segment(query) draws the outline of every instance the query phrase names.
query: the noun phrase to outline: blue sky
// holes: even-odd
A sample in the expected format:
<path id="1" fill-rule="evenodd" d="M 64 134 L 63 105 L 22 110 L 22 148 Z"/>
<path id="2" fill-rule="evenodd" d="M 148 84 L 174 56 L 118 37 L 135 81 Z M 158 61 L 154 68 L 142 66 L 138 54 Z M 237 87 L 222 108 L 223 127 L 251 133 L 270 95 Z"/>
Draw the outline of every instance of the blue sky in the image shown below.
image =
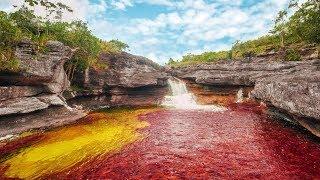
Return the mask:
<path id="1" fill-rule="evenodd" d="M 74 8 L 74 13 L 66 13 L 62 19 L 68 21 L 79 19 L 87 21 L 94 34 L 103 39 L 118 39 L 129 44 L 131 53 L 145 56 L 163 65 L 171 57 L 175 59 L 180 59 L 184 54 L 191 53 L 199 53 L 207 51 L 212 51 L 225 50 L 231 47 L 232 43 L 238 40 L 245 40 L 257 37 L 267 33 L 273 25 L 272 21 L 279 10 L 285 7 L 289 0 L 70 0 L 62 2 Z M 8 11 L 12 10 L 11 4 L 19 4 L 23 0 L 0 0 L 0 9 Z M 42 9 L 35 9 L 38 14 L 44 13 Z"/>

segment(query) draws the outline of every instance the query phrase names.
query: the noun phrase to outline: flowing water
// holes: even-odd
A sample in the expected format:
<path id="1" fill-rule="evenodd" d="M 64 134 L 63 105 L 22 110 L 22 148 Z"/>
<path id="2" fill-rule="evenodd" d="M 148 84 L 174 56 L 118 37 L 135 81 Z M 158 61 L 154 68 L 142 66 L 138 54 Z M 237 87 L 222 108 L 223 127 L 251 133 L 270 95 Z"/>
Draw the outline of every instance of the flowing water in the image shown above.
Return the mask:
<path id="1" fill-rule="evenodd" d="M 188 91 L 186 85 L 182 80 L 176 78 L 172 78 L 168 80 L 169 87 L 170 85 L 171 94 L 167 96 L 165 96 L 165 99 L 162 104 L 163 106 L 173 108 L 179 109 L 200 110 L 223 111 L 226 110 L 225 108 L 213 105 L 201 105 L 196 102 L 196 98 L 195 97 L 192 93 Z"/>
<path id="2" fill-rule="evenodd" d="M 169 83 L 172 89 L 172 95 L 166 97 L 164 103 L 169 108 L 123 108 L 104 110 L 93 112 L 83 119 L 74 124 L 45 131 L 36 131 L 23 133 L 16 140 L 0 142 L 0 179 L 14 178 L 21 179 L 187 179 L 320 179 L 320 141 L 291 125 L 268 118 L 264 113 L 265 109 L 257 104 L 241 103 L 225 108 L 198 105 L 192 94 L 188 92 L 183 82 L 174 78 Z"/>
<path id="3" fill-rule="evenodd" d="M 243 102 L 243 89 L 241 88 L 237 93 L 237 99 L 236 103 L 240 103 Z"/>

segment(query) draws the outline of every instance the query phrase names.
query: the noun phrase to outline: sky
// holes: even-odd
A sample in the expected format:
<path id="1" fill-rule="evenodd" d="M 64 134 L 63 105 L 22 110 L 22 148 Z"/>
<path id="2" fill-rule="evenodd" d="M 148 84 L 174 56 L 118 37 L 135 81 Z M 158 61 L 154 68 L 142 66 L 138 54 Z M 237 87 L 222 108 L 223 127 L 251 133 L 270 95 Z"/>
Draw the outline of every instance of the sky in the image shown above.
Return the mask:
<path id="1" fill-rule="evenodd" d="M 63 20 L 70 21 L 78 19 L 86 21 L 94 34 L 98 37 L 105 40 L 117 39 L 127 43 L 130 47 L 128 51 L 133 54 L 145 56 L 160 64 L 166 63 L 169 58 L 177 59 L 181 59 L 183 55 L 190 53 L 197 54 L 208 51 L 228 50 L 237 39 L 243 41 L 258 37 L 267 33 L 272 28 L 274 19 L 278 11 L 284 8 L 287 4 L 289 0 L 64 0 L 63 3 L 70 6 L 75 12 L 64 14 Z M 12 4 L 20 5 L 23 0 L 0 0 L 0 10 L 9 11 L 13 10 Z M 38 8 L 35 11 L 39 14 L 43 14 L 43 10 Z M 50 0 L 54 3 L 62 0 Z"/>

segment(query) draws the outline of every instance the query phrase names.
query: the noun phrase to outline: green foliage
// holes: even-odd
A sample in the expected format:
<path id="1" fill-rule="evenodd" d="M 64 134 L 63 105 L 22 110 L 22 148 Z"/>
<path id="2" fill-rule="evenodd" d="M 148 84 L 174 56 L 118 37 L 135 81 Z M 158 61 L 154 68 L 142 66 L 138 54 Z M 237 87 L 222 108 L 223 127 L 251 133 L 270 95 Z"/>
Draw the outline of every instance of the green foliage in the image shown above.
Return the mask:
<path id="1" fill-rule="evenodd" d="M 315 43 L 319 48 L 320 40 L 320 0 L 306 0 L 300 7 L 296 0 L 291 0 L 287 8 L 279 12 L 275 20 L 275 25 L 270 34 L 253 40 L 249 40 L 244 42 L 236 41 L 233 45 L 230 51 L 212 52 L 206 52 L 200 55 L 189 54 L 184 56 L 181 61 L 170 61 L 169 65 L 178 66 L 188 64 L 206 62 L 212 62 L 223 59 L 240 59 L 254 56 L 268 52 L 273 51 L 277 52 L 282 51 L 284 52 L 284 59 L 290 61 L 296 61 L 301 60 L 301 57 L 297 50 L 293 49 L 298 49 L 304 45 L 310 43 Z M 288 18 L 291 13 L 293 15 Z"/>
<path id="2" fill-rule="evenodd" d="M 170 58 L 167 64 L 170 64 L 168 65 L 173 64 L 176 62 L 171 58 Z"/>
<path id="3" fill-rule="evenodd" d="M 242 42 L 238 41 L 237 44 L 236 42 L 232 48 L 232 54 L 233 58 L 244 58 L 247 54 L 256 55 L 262 54 L 268 51 L 273 50 L 278 50 L 279 48 L 279 44 L 278 46 L 279 40 L 279 39 L 277 36 L 273 35 L 266 35 L 254 40 L 250 40 L 245 42 Z"/>
<path id="4" fill-rule="evenodd" d="M 73 10 L 68 6 L 60 2 L 55 3 L 47 0 L 24 0 L 25 3 L 30 6 L 40 6 L 44 7 L 47 11 L 46 10 L 47 15 L 46 16 L 47 18 L 51 16 L 52 14 L 56 15 L 53 17 L 56 19 L 61 19 L 63 12 L 66 11 L 72 12 Z"/>
<path id="5" fill-rule="evenodd" d="M 100 44 L 103 52 L 110 53 L 117 53 L 125 50 L 130 47 L 125 43 L 122 42 L 118 40 L 113 40 L 109 41 L 101 41 Z"/>
<path id="6" fill-rule="evenodd" d="M 112 40 L 108 42 L 108 43 L 112 44 L 110 45 L 116 48 L 117 48 L 118 51 L 122 51 L 130 47 L 125 43 L 122 42 L 118 40 Z"/>
<path id="7" fill-rule="evenodd" d="M 59 41 L 72 48 L 76 50 L 74 56 L 71 61 L 68 62 L 68 66 L 75 66 L 71 68 L 83 69 L 82 70 L 96 63 L 100 52 L 101 51 L 100 40 L 92 34 L 92 32 L 88 29 L 87 24 L 81 21 L 75 21 L 70 23 L 62 22 L 50 23 L 52 22 L 46 22 L 45 27 L 44 25 L 45 30 L 44 37 L 51 38 L 55 40 Z"/>
<path id="8" fill-rule="evenodd" d="M 309 43 L 313 43 L 320 44 L 320 1 L 318 0 L 309 0 L 302 4 L 300 8 L 296 3 L 293 7 L 297 7 L 298 9 L 290 18 L 286 25 L 288 29 L 290 34 L 296 36 L 303 41 L 305 41 Z"/>
<path id="9" fill-rule="evenodd" d="M 300 6 L 298 4 L 296 0 L 292 0 L 289 5 L 285 10 L 280 11 L 276 20 L 275 19 L 275 24 L 274 28 L 272 32 L 273 33 L 280 36 L 281 40 L 284 41 L 287 39 L 291 39 L 295 42 L 300 42 L 313 43 L 320 44 L 320 0 L 308 0 Z M 297 9 L 291 17 L 287 19 L 287 14 L 293 9 Z M 281 46 L 286 47 L 283 41 L 281 45 Z"/>
<path id="10" fill-rule="evenodd" d="M 206 52 L 202 54 L 198 55 L 188 54 L 183 56 L 182 60 L 180 61 L 174 61 L 171 57 L 169 60 L 168 65 L 174 66 L 194 64 L 200 62 L 215 62 L 220 60 L 224 60 L 228 58 L 230 56 L 230 52 L 228 51 L 221 51 L 217 52 Z"/>
<path id="11" fill-rule="evenodd" d="M 75 53 L 71 60 L 66 63 L 65 68 L 70 79 L 72 79 L 75 70 L 83 70 L 90 66 L 97 68 L 104 69 L 108 66 L 98 61 L 101 52 L 115 53 L 127 49 L 128 45 L 118 40 L 114 40 L 107 42 L 101 40 L 93 35 L 85 22 L 79 21 L 74 21 L 70 23 L 66 22 L 50 21 L 45 18 L 39 17 L 36 16 L 33 11 L 24 6 L 18 10 L 8 14 L 4 12 L 0 11 L 0 71 L 17 71 L 19 63 L 18 63 L 14 56 L 14 50 L 17 43 L 24 39 L 29 39 L 36 43 L 38 52 L 46 52 L 45 45 L 48 41 L 53 40 L 59 41 L 74 49 Z M 28 1 L 31 5 L 36 5 L 39 3 L 44 6 L 50 6 L 53 4 L 42 4 L 49 1 L 34 0 Z"/>
<path id="12" fill-rule="evenodd" d="M 13 50 L 12 50 L 16 43 L 18 41 L 21 39 L 22 33 L 21 31 L 16 25 L 13 21 L 11 21 L 9 16 L 4 12 L 0 12 L 0 71 L 17 71 L 18 67 L 18 63 L 16 59 L 14 58 L 14 54 Z"/>
<path id="13" fill-rule="evenodd" d="M 5 72 L 17 72 L 21 69 L 19 67 L 20 61 L 18 59 L 14 58 L 10 59 L 11 60 L 2 59 L 1 57 L 0 64 L 0 71 Z"/>
<path id="14" fill-rule="evenodd" d="M 297 50 L 293 49 L 287 49 L 285 53 L 285 55 L 284 59 L 287 61 L 299 61 L 301 60 L 301 56 Z"/>
<path id="15" fill-rule="evenodd" d="M 206 52 L 202 54 L 198 55 L 194 55 L 190 54 L 183 56 L 182 62 L 193 62 L 197 61 L 206 62 L 212 62 L 220 60 L 223 60 L 227 58 L 228 56 L 228 52 L 226 51 L 221 51 L 217 52 Z"/>

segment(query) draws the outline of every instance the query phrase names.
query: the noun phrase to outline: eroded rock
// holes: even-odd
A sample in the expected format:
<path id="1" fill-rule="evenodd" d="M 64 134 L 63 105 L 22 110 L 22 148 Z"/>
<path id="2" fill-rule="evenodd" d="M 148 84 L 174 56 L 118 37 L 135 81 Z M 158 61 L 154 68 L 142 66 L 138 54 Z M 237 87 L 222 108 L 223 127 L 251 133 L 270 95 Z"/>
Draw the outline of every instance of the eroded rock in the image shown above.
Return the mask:
<path id="1" fill-rule="evenodd" d="M 0 101 L 0 116 L 6 115 L 17 114 L 24 114 L 36 111 L 45 109 L 52 105 L 57 106 L 65 106 L 65 102 L 62 98 L 57 95 L 51 94 L 53 95 L 46 95 L 35 97 L 29 97 L 17 98 L 4 101 Z"/>
<path id="2" fill-rule="evenodd" d="M 106 69 L 92 68 L 86 70 L 77 76 L 76 82 L 85 88 L 82 92 L 76 92 L 77 96 L 99 96 L 103 95 L 110 96 L 107 104 L 111 106 L 130 105 L 152 105 L 157 104 L 160 102 L 167 92 L 167 79 L 169 78 L 163 67 L 144 57 L 140 56 L 137 56 L 124 52 L 116 54 L 105 54 L 101 55 L 101 62 L 109 66 Z M 103 102 L 104 105 L 107 102 Z"/>
<path id="3" fill-rule="evenodd" d="M 252 92 L 252 97 L 271 103 L 274 106 L 285 110 L 291 114 L 296 115 L 300 117 L 306 117 L 318 119 L 320 123 L 320 71 L 316 71 L 303 74 L 296 73 L 282 77 L 273 77 L 265 79 L 256 83 L 254 90 Z"/>
<path id="4" fill-rule="evenodd" d="M 61 93 L 69 87 L 69 82 L 66 77 L 65 71 L 63 70 L 63 66 L 65 62 L 73 56 L 73 50 L 67 46 L 64 46 L 62 43 L 54 41 L 49 41 L 46 46 L 46 52 L 41 53 L 34 50 L 34 44 L 29 41 L 23 41 L 17 46 L 15 55 L 19 62 L 20 70 L 18 73 L 12 72 L 0 73 L 0 80 L 1 84 L 7 85 L 30 86 L 44 86 L 46 91 L 49 93 Z"/>
<path id="5" fill-rule="evenodd" d="M 59 95 L 70 86 L 69 81 L 63 67 L 65 62 L 73 56 L 73 50 L 59 42 L 54 41 L 50 41 L 46 44 L 46 48 L 43 52 L 36 50 L 35 45 L 31 42 L 26 40 L 18 44 L 15 54 L 16 57 L 19 61 L 19 72 L 0 72 L 0 115 L 23 114 L 45 109 L 52 105 L 59 106 L 65 106 L 65 100 Z"/>
<path id="6" fill-rule="evenodd" d="M 0 85 L 0 101 L 17 98 L 26 97 L 35 96 L 43 92 L 44 91 L 43 88 L 39 87 L 27 86 L 12 86 L 6 87 L 2 86 L 2 88 Z"/>
<path id="7" fill-rule="evenodd" d="M 192 80 L 199 84 L 221 86 L 248 86 L 255 87 L 251 94 L 251 97 L 257 99 L 267 102 L 272 105 L 299 117 L 313 118 L 320 121 L 320 78 L 319 59 L 295 62 L 279 61 L 262 61 L 259 59 L 251 62 L 243 61 L 222 61 L 218 63 L 210 63 L 184 67 L 173 69 L 170 70 L 172 74 L 181 78 Z"/>
<path id="8" fill-rule="evenodd" d="M 110 55 L 105 55 L 107 54 L 101 56 L 102 61 L 108 65 L 108 69 L 105 71 L 90 69 L 89 74 L 89 84 L 94 86 L 96 85 L 100 86 L 117 87 L 115 86 L 133 88 L 147 86 L 161 86 L 166 85 L 167 75 L 163 68 L 157 64 L 150 60 L 146 58 L 141 56 L 137 56 L 124 52 L 116 54 Z"/>

